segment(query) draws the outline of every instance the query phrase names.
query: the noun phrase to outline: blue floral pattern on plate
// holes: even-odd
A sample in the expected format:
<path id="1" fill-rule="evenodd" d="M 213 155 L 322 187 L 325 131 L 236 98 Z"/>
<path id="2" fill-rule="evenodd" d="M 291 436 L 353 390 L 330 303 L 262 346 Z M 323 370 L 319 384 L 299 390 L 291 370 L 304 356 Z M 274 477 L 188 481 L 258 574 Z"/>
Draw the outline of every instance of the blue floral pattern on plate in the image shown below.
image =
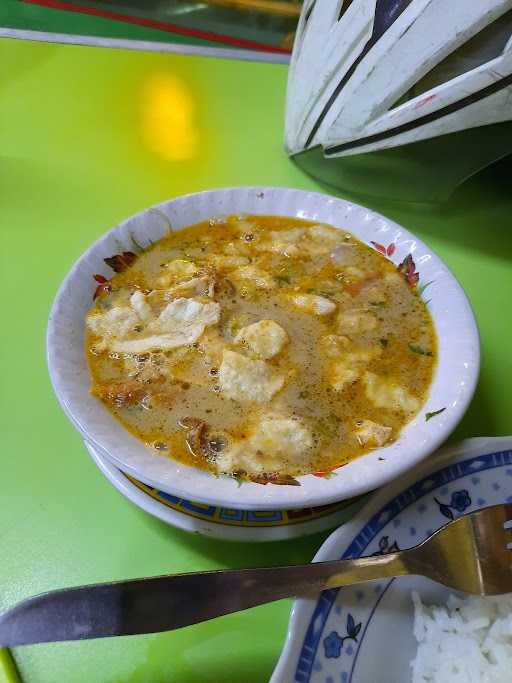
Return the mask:
<path id="1" fill-rule="evenodd" d="M 359 515 L 367 521 L 352 539 L 344 531 L 335 547 L 326 553 L 319 552 L 317 559 L 348 558 L 390 552 L 416 545 L 438 528 L 460 515 L 482 507 L 512 501 L 512 443 L 510 439 L 495 439 L 496 444 L 506 442 L 509 448 L 495 451 L 487 450 L 473 457 L 444 458 L 446 465 L 416 481 L 378 508 L 368 506 L 373 513 L 368 519 L 364 509 Z M 369 659 L 377 658 L 375 643 L 376 624 L 386 629 L 378 620 L 387 594 L 406 579 L 392 579 L 325 591 L 319 597 L 312 610 L 308 608 L 309 620 L 301 625 L 301 646 L 296 645 L 293 659 L 284 652 L 283 657 L 287 675 L 283 676 L 277 668 L 271 683 L 331 683 L 358 683 L 365 680 L 364 670 Z M 407 660 L 400 670 L 400 681 L 383 674 L 382 681 L 392 680 L 397 683 L 410 680 Z M 482 444 L 482 439 L 473 442 Z M 410 592 L 406 597 L 410 603 Z"/>
<path id="2" fill-rule="evenodd" d="M 326 658 L 338 658 L 342 651 L 345 641 L 352 640 L 357 643 L 357 637 L 362 626 L 362 622 L 356 624 L 353 616 L 349 613 L 347 617 L 346 630 L 346 636 L 340 637 L 337 631 L 333 631 L 323 640 L 324 648 L 324 653 Z M 346 650 L 347 654 L 352 654 L 352 648 L 347 647 Z"/>
<path id="3" fill-rule="evenodd" d="M 471 506 L 472 501 L 467 489 L 452 492 L 450 503 L 444 503 L 437 499 L 439 498 L 434 498 L 435 502 L 438 504 L 440 512 L 446 517 L 451 520 L 455 519 L 455 513 L 463 513 Z"/>

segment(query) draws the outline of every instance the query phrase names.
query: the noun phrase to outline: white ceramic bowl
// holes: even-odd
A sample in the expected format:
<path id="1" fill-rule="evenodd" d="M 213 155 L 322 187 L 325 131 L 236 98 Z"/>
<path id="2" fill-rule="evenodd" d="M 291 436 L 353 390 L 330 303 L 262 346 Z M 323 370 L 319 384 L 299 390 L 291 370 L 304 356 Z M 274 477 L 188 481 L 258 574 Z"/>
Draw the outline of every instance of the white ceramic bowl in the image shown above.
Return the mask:
<path id="1" fill-rule="evenodd" d="M 363 207 L 327 195 L 284 188 L 241 187 L 215 190 L 179 197 L 141 212 L 111 230 L 97 241 L 78 259 L 61 286 L 50 314 L 47 338 L 48 366 L 54 389 L 63 409 L 84 438 L 110 458 L 121 470 L 170 494 L 211 504 L 250 510 L 294 508 L 317 506 L 352 497 L 374 489 L 399 475 L 433 452 L 447 437 L 462 417 L 474 392 L 479 370 L 479 337 L 472 310 L 462 289 L 447 267 L 428 247 L 399 225 Z M 119 424 L 96 398 L 89 394 L 90 379 L 84 351 L 84 318 L 91 304 L 95 285 L 92 274 L 99 273 L 111 277 L 103 259 L 121 251 L 134 250 L 134 242 L 143 246 L 159 238 L 171 227 L 175 230 L 213 216 L 239 213 L 284 215 L 324 222 L 352 233 L 363 242 L 395 246 L 390 259 L 398 265 L 410 253 L 420 276 L 420 286 L 428 285 L 429 306 L 439 339 L 439 354 L 437 368 L 427 401 L 416 417 L 404 428 L 395 442 L 384 448 L 375 450 L 345 466 L 329 479 L 309 475 L 300 477 L 300 486 L 282 486 L 245 483 L 241 486 L 230 477 L 218 477 L 152 453 Z M 427 414 L 442 409 L 441 413 L 427 420 Z"/>

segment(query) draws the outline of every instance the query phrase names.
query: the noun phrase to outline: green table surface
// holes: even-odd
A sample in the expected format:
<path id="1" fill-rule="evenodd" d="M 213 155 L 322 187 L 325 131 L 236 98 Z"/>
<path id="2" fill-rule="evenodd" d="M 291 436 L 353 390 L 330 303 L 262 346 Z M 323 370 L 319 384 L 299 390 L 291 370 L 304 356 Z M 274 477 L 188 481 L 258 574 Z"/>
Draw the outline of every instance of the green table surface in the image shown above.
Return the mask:
<path id="1" fill-rule="evenodd" d="M 3 304 L 1 403 L 0 609 L 39 591 L 76 584 L 172 572 L 309 561 L 325 535 L 274 544 L 237 544 L 203 539 L 169 527 L 135 508 L 112 488 L 89 459 L 79 437 L 61 411 L 52 392 L 45 363 L 45 328 L 50 305 L 62 278 L 82 251 L 108 228 L 138 210 L 181 193 L 228 185 L 263 184 L 324 189 L 297 170 L 282 152 L 285 66 L 3 40 L 0 44 L 0 273 Z M 445 259 L 465 288 L 474 306 L 482 336 L 482 373 L 476 396 L 454 437 L 510 433 L 512 368 L 510 351 L 512 276 L 510 262 L 512 254 L 510 164 L 503 164 L 469 182 L 444 207 L 425 207 L 368 200 L 364 203 L 398 221 L 421 237 Z M 25 682 L 186 683 L 259 683 L 268 679 L 285 637 L 290 601 L 284 601 L 167 634 L 26 647 L 13 653 Z"/>

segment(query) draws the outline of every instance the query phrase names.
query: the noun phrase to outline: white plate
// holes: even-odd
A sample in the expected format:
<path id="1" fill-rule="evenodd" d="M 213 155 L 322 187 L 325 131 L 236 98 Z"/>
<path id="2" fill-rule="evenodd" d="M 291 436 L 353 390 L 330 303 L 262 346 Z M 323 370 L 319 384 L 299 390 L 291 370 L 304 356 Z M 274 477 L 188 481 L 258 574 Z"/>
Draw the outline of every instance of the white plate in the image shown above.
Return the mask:
<path id="1" fill-rule="evenodd" d="M 352 518 L 363 505 L 367 497 L 351 502 L 346 501 L 319 508 L 310 508 L 303 510 L 283 510 L 255 511 L 224 508 L 178 498 L 156 489 L 123 473 L 92 445 L 83 441 L 91 457 L 107 480 L 125 497 L 144 511 L 177 528 L 190 532 L 223 540 L 255 542 L 263 542 L 296 538 L 340 526 Z"/>
<path id="2" fill-rule="evenodd" d="M 48 362 L 51 380 L 60 403 L 83 437 L 110 457 L 124 471 L 170 494 L 214 505 L 255 510 L 303 508 L 322 505 L 356 496 L 378 487 L 404 472 L 435 450 L 459 422 L 473 394 L 479 370 L 479 340 L 473 313 L 461 287 L 442 261 L 424 244 L 399 225 L 363 207 L 321 194 L 288 189 L 263 187 L 223 189 L 179 197 L 137 214 L 103 236 L 76 262 L 60 288 L 50 315 L 47 339 Z M 375 450 L 343 467 L 338 476 L 327 479 L 309 475 L 300 478 L 300 486 L 282 486 L 245 483 L 241 486 L 231 477 L 215 478 L 210 474 L 152 453 L 122 427 L 96 398 L 89 394 L 90 378 L 84 352 L 84 317 L 91 304 L 95 285 L 93 274 L 99 273 L 110 277 L 104 258 L 160 238 L 171 227 L 177 229 L 212 216 L 230 213 L 275 214 L 317 220 L 351 232 L 364 242 L 393 245 L 389 258 L 398 265 L 410 254 L 419 273 L 421 286 L 428 286 L 429 305 L 439 338 L 438 365 L 427 402 L 415 418 L 404 428 L 395 442 L 385 448 Z M 445 409 L 433 419 L 426 421 L 427 413 Z"/>
<path id="3" fill-rule="evenodd" d="M 413 614 L 411 591 L 415 589 L 426 603 L 444 603 L 449 591 L 421 577 L 402 577 L 397 579 L 378 581 L 323 592 L 318 599 L 301 599 L 294 602 L 285 646 L 270 683 L 411 683 L 410 661 L 415 657 L 416 645 L 412 632 Z M 333 533 L 321 547 L 313 561 L 320 561 L 363 556 L 413 547 L 451 519 L 486 506 L 512 501 L 512 437 L 470 439 L 446 450 L 425 467 L 417 470 L 377 494 L 352 521 Z"/>

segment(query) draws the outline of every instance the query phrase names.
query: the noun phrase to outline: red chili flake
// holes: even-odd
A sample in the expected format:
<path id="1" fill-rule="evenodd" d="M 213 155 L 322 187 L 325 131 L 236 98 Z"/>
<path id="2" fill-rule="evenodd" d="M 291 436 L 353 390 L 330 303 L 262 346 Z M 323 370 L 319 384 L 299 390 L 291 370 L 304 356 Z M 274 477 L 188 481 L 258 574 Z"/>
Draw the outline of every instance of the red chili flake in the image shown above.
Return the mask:
<path id="1" fill-rule="evenodd" d="M 337 469 L 343 467 L 346 463 L 341 462 L 343 463 L 338 464 L 327 470 L 314 472 L 313 475 L 314 476 L 323 478 L 327 478 L 333 474 Z"/>
<path id="2" fill-rule="evenodd" d="M 396 246 L 394 243 L 390 243 L 392 244 L 389 244 L 386 250 L 386 252 L 388 256 L 392 256 L 395 252 L 396 250 Z"/>
<path id="3" fill-rule="evenodd" d="M 105 263 L 110 267 L 117 273 L 121 273 L 133 264 L 137 257 L 133 252 L 126 251 L 119 254 L 108 257 L 104 259 Z"/>
<path id="4" fill-rule="evenodd" d="M 103 284 L 107 283 L 108 279 L 103 276 L 99 274 L 96 274 L 92 277 L 99 283 Z"/>
<path id="5" fill-rule="evenodd" d="M 364 288 L 376 282 L 381 278 L 377 275 L 371 275 L 365 279 L 354 282 L 350 282 L 345 284 L 345 289 L 351 296 L 355 296 L 361 292 Z"/>

